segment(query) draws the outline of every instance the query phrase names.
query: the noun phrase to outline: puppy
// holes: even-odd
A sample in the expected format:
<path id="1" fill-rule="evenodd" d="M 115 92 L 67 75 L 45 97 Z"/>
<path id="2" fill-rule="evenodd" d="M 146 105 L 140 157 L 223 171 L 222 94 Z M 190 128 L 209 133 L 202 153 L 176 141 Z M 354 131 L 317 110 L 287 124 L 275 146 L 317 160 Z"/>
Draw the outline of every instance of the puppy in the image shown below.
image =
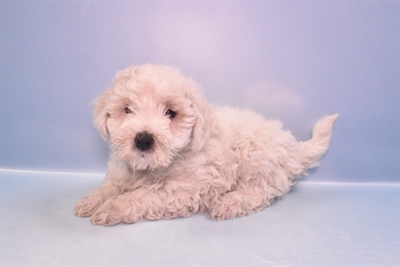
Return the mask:
<path id="1" fill-rule="evenodd" d="M 195 82 L 186 78 L 175 68 L 158 65 L 131 66 L 117 73 L 113 85 L 96 100 L 94 111 L 94 123 L 103 138 L 110 146 L 110 158 L 108 164 L 108 169 L 104 183 L 76 204 L 74 211 L 77 216 L 90 216 L 93 224 L 106 225 L 191 216 L 202 211 L 208 211 L 212 219 L 223 220 L 238 217 L 257 212 L 268 206 L 276 199 L 286 194 L 297 178 L 307 174 L 307 170 L 317 166 L 321 157 L 326 153 L 329 145 L 333 124 L 339 115 L 334 115 L 323 118 L 314 127 L 312 139 L 305 142 L 297 142 L 290 132 L 282 130 L 282 122 L 266 119 L 254 112 L 222 107 L 215 108 L 206 102 Z"/>

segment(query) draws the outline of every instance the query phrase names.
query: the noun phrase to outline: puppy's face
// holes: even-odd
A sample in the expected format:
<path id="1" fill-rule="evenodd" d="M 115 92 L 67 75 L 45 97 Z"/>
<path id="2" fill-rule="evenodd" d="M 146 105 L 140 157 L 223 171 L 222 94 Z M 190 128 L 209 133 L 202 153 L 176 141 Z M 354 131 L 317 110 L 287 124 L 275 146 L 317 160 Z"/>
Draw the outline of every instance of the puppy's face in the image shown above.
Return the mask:
<path id="1" fill-rule="evenodd" d="M 111 145 L 118 158 L 127 162 L 133 170 L 145 170 L 149 171 L 168 166 L 180 152 L 186 149 L 202 149 L 196 145 L 203 138 L 197 135 L 204 135 L 204 114 L 198 106 L 202 101 L 194 82 L 186 78 L 175 69 L 163 66 L 146 65 L 139 67 L 132 67 L 118 73 L 113 86 L 98 99 L 95 109 L 95 123 L 104 137 Z M 199 105 L 208 105 L 205 102 Z"/>

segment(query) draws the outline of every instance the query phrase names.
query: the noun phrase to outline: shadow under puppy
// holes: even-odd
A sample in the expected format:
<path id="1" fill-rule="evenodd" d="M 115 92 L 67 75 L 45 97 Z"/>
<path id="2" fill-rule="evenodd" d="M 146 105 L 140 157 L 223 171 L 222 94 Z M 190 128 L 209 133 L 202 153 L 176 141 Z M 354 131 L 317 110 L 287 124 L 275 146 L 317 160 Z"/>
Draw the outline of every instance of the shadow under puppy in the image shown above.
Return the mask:
<path id="1" fill-rule="evenodd" d="M 213 219 L 220 220 L 233 218 L 257 212 L 271 204 L 273 200 L 286 194 L 294 183 L 295 179 L 307 173 L 307 169 L 315 167 L 328 148 L 333 124 L 339 115 L 334 115 L 323 118 L 314 127 L 312 139 L 305 142 L 297 142 L 290 132 L 282 130 L 282 123 L 274 120 L 266 120 L 256 113 L 225 107 L 213 107 L 206 102 L 195 82 L 186 78 L 175 68 L 159 65 L 131 66 L 118 73 L 111 87 L 96 100 L 94 122 L 102 136 L 109 144 L 111 152 L 106 178 L 103 184 L 78 202 L 73 210 L 77 216 L 91 216 L 92 224 L 111 225 L 122 223 L 133 223 L 139 221 L 187 217 L 201 211 L 208 211 Z"/>

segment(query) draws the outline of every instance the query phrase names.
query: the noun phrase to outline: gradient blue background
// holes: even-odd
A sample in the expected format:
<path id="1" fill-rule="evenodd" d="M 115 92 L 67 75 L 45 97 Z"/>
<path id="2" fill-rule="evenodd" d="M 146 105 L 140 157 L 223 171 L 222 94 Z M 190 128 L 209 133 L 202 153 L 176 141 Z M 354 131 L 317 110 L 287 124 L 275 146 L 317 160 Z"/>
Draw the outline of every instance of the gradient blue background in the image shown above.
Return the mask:
<path id="1" fill-rule="evenodd" d="M 342 114 L 335 127 L 330 151 L 324 159 L 321 167 L 311 173 L 307 179 L 315 181 L 384 182 L 396 182 L 399 176 L 399 1 L 381 1 L 255 2 L 59 2 L 2 1 L 1 6 L 1 168 L 10 169 L 86 172 L 102 173 L 106 171 L 107 148 L 92 125 L 92 109 L 88 103 L 110 85 L 115 72 L 132 64 L 159 63 L 176 66 L 203 86 L 205 94 L 212 104 L 236 106 L 255 110 L 270 118 L 280 118 L 299 140 L 309 139 L 312 126 L 320 117 L 335 113 Z"/>

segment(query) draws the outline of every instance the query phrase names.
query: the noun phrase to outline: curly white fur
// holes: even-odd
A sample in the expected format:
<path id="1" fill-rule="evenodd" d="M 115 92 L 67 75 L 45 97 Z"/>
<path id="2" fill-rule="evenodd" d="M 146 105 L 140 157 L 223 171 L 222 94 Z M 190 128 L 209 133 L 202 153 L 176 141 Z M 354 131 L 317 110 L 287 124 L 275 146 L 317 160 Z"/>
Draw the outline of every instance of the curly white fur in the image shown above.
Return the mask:
<path id="1" fill-rule="evenodd" d="M 91 216 L 91 223 L 105 225 L 181 217 L 187 217 L 201 211 L 208 211 L 213 219 L 219 220 L 232 218 L 256 212 L 270 205 L 273 200 L 286 194 L 297 178 L 307 173 L 307 169 L 317 166 L 320 159 L 328 149 L 333 125 L 338 115 L 329 116 L 320 120 L 314 127 L 312 139 L 306 142 L 297 142 L 290 132 L 282 130 L 282 125 L 280 121 L 266 120 L 256 113 L 226 107 L 214 108 L 206 102 L 200 92 L 199 87 L 193 80 L 185 78 L 178 70 L 167 66 L 152 65 L 130 67 L 118 73 L 112 86 L 96 100 L 94 122 L 104 139 L 110 144 L 111 152 L 107 174 L 104 184 L 82 199 L 75 205 L 75 214 L 79 216 Z"/>

